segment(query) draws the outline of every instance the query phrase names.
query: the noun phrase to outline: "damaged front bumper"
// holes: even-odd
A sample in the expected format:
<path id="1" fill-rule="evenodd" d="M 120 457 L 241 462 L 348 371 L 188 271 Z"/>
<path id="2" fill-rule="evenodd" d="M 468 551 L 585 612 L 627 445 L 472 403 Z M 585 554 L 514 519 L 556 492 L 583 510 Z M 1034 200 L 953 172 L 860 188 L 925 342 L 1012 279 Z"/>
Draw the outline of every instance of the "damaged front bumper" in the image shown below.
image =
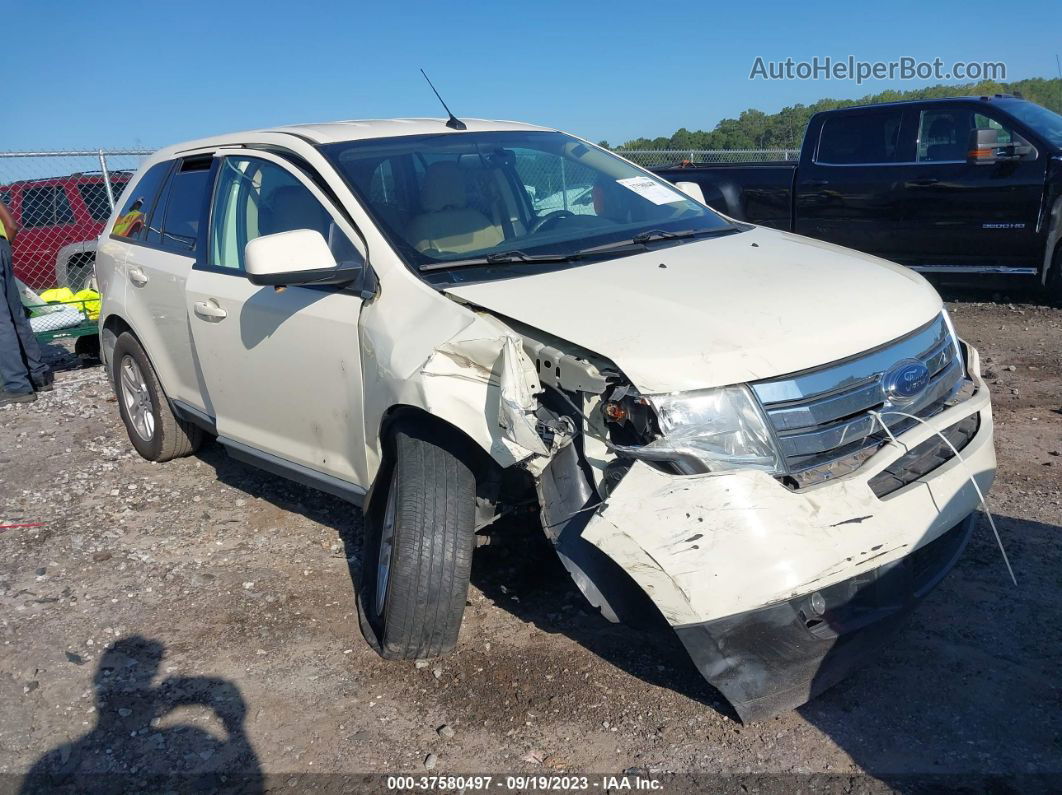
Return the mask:
<path id="1" fill-rule="evenodd" d="M 729 700 L 743 721 L 757 720 L 798 707 L 833 685 L 878 651 L 915 605 L 952 569 L 965 547 L 977 518 L 971 514 L 967 519 L 908 556 L 805 595 L 781 603 L 706 622 L 673 627 L 701 674 Z"/>
<path id="2" fill-rule="evenodd" d="M 854 473 L 810 488 L 792 490 L 765 472 L 742 470 L 696 475 L 672 475 L 637 460 L 610 491 L 607 501 L 579 522 L 578 537 L 619 566 L 651 600 L 682 640 L 704 677 L 728 698 L 744 721 L 757 719 L 801 704 L 839 679 L 872 648 L 953 565 L 965 543 L 979 499 L 969 477 L 986 493 L 996 473 L 989 395 L 978 373 L 976 352 L 970 351 L 969 369 L 974 395 L 887 443 Z M 960 454 L 901 486 L 882 489 L 880 483 L 940 432 L 968 423 L 975 416 L 974 431 Z M 564 549 L 575 549 L 568 527 L 554 541 L 580 586 L 596 605 L 606 588 L 586 566 L 571 565 Z"/>

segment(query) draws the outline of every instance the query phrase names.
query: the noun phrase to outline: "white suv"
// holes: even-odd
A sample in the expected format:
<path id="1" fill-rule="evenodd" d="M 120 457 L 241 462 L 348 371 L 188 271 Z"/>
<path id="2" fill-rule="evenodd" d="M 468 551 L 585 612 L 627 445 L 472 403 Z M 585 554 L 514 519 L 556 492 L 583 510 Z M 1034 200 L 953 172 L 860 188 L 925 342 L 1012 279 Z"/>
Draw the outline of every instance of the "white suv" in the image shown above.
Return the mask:
<path id="1" fill-rule="evenodd" d="M 842 248 L 726 218 L 705 207 L 694 186 L 673 186 L 607 151 L 561 132 L 510 122 L 409 119 L 298 126 L 221 136 L 170 147 L 149 158 L 125 192 L 98 245 L 102 347 L 133 446 L 154 462 L 192 453 L 206 432 L 241 459 L 364 505 L 367 526 L 358 605 L 365 636 L 385 658 L 414 658 L 443 654 L 457 643 L 476 535 L 513 507 L 537 502 L 544 530 L 587 599 L 614 621 L 650 607 L 676 630 L 701 671 L 747 720 L 796 706 L 844 675 L 952 567 L 969 535 L 977 499 L 970 475 L 987 491 L 995 473 L 991 411 L 976 352 L 957 339 L 937 294 L 918 274 Z"/>

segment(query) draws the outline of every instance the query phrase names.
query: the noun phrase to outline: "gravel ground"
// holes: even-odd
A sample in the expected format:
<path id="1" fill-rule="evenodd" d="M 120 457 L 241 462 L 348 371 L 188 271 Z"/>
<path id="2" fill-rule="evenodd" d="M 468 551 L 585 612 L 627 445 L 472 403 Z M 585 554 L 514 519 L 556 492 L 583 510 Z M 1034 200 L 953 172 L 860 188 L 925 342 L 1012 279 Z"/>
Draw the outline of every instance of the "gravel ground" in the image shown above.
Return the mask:
<path id="1" fill-rule="evenodd" d="M 880 658 L 797 712 L 743 727 L 698 675 L 672 637 L 612 626 L 591 612 L 537 535 L 514 525 L 509 543 L 478 549 L 459 648 L 449 657 L 425 662 L 385 662 L 371 652 L 358 633 L 353 589 L 361 529 L 361 513 L 343 502 L 231 461 L 217 444 L 206 444 L 197 456 L 160 466 L 143 461 L 131 449 L 100 366 L 80 368 L 72 355 L 53 348 L 60 371 L 56 391 L 29 405 L 0 409 L 0 525 L 0 543 L 0 773 L 19 774 L 31 769 L 85 769 L 141 774 L 167 770 L 280 775 L 319 773 L 619 772 L 730 774 L 825 773 L 848 786 L 900 787 L 910 774 L 1062 774 L 1062 711 L 1059 707 L 1062 484 L 1062 310 L 987 295 L 953 295 L 949 305 L 962 335 L 980 349 L 994 391 L 999 475 L 989 499 L 1020 583 L 1011 585 L 984 518 L 961 562 Z"/>

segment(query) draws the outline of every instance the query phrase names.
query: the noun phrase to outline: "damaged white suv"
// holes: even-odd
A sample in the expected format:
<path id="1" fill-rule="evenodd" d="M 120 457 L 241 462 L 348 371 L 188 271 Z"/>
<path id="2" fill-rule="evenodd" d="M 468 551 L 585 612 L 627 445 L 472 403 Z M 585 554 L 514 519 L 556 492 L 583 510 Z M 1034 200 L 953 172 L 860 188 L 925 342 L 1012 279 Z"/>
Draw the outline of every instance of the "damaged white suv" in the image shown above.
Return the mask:
<path id="1" fill-rule="evenodd" d="M 412 119 L 297 126 L 230 135 L 173 146 L 150 157 L 127 189 L 98 246 L 102 347 L 133 446 L 156 462 L 192 452 L 206 432 L 243 460 L 363 504 L 367 523 L 358 607 L 366 639 L 386 658 L 413 658 L 444 654 L 458 639 L 476 536 L 512 507 L 538 501 L 543 528 L 582 592 L 609 619 L 622 619 L 647 598 L 678 634 L 703 675 L 749 720 L 801 704 L 868 654 L 955 562 L 970 533 L 977 496 L 969 474 L 987 491 L 995 471 L 990 403 L 974 350 L 957 339 L 937 293 L 918 275 L 897 265 L 812 240 L 728 219 L 629 162 L 562 132 L 509 122 Z"/>

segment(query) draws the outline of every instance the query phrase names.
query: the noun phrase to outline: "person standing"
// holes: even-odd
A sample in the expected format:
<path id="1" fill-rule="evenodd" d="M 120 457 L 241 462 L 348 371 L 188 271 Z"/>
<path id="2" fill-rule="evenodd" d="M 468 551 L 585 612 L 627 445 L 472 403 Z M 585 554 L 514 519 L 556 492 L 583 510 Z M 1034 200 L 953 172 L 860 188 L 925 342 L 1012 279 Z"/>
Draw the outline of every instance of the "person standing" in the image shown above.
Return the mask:
<path id="1" fill-rule="evenodd" d="M 36 399 L 36 391 L 50 391 L 53 387 L 53 376 L 49 368 L 43 361 L 41 351 L 24 311 L 14 276 L 11 245 L 18 231 L 18 227 L 12 215 L 4 203 L 0 201 L 0 379 L 2 386 L 0 393 L 0 406 L 12 403 L 30 402 Z"/>

